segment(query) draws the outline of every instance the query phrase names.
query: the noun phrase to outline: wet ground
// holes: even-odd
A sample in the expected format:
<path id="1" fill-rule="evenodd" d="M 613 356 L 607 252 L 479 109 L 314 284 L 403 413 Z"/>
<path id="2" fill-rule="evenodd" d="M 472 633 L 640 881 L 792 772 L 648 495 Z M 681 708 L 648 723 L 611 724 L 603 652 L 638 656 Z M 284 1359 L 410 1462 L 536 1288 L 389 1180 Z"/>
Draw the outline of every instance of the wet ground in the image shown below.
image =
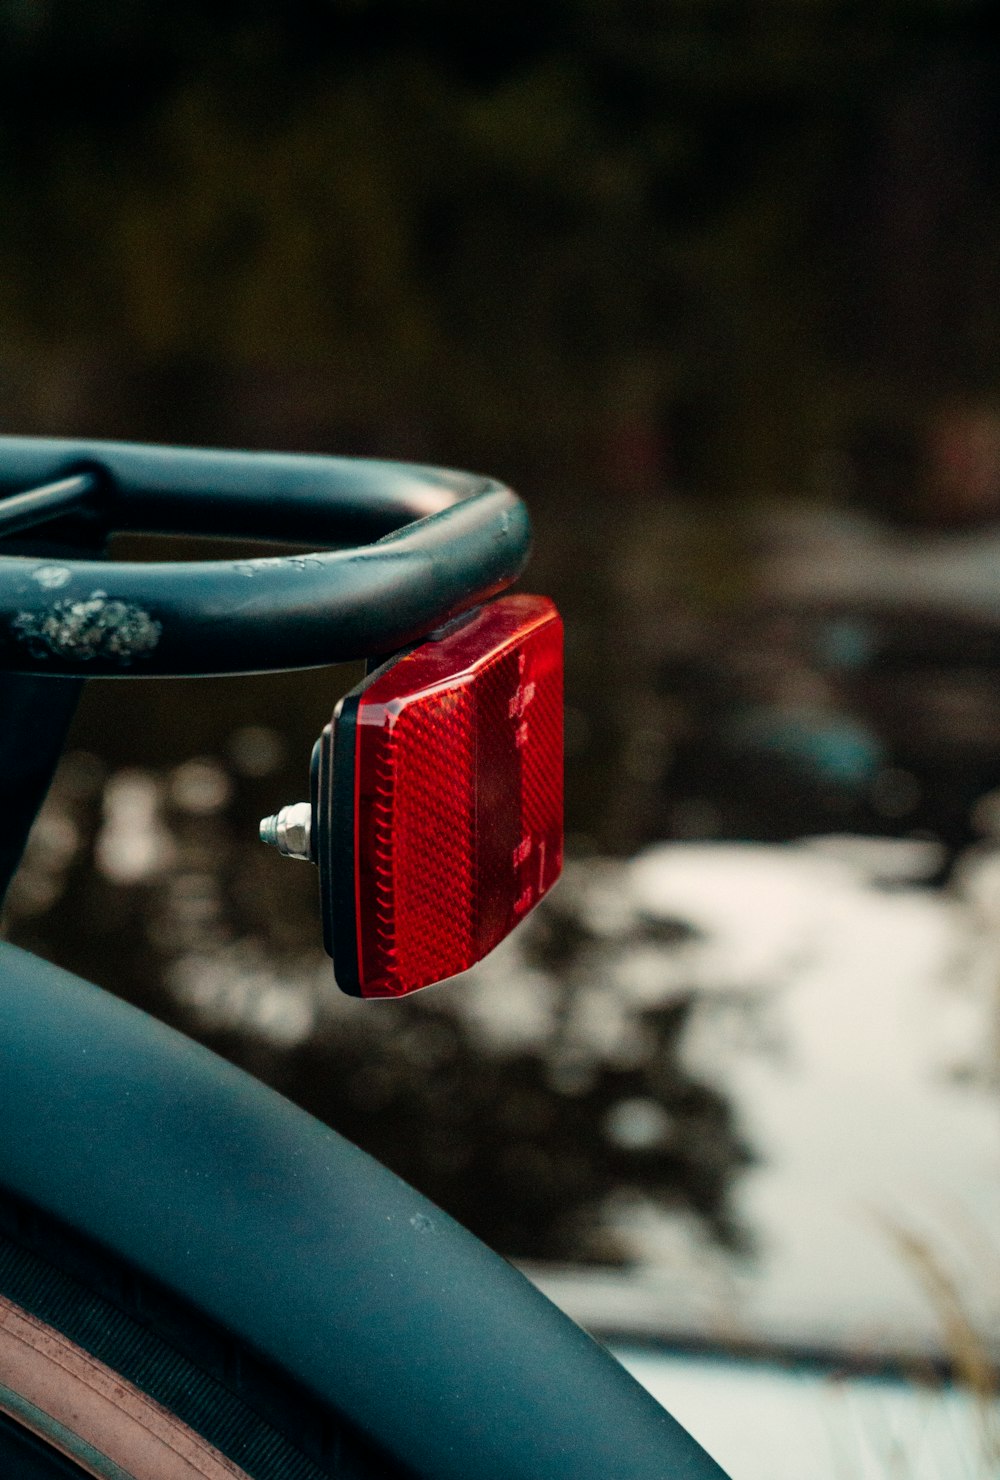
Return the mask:
<path id="1" fill-rule="evenodd" d="M 58 925 L 62 961 L 91 977 L 113 970 L 117 989 L 241 1062 L 377 1155 L 507 1255 L 543 1268 L 540 1280 L 591 1327 L 695 1341 L 953 1362 L 956 1320 L 990 1340 L 1000 1325 L 1000 1141 L 995 1132 L 1000 1022 L 1000 852 L 986 842 L 962 855 L 947 887 L 927 882 L 940 874 L 939 843 L 835 836 L 793 844 L 665 843 L 629 859 L 571 858 L 560 887 L 501 948 L 466 976 L 399 1003 L 361 1003 L 340 994 L 320 948 L 313 870 L 238 839 L 241 805 L 278 741 L 263 730 L 234 735 L 227 766 L 203 758 L 160 772 L 132 769 L 105 775 L 92 755 L 68 755 L 10 900 L 10 936 L 45 952 Z"/>

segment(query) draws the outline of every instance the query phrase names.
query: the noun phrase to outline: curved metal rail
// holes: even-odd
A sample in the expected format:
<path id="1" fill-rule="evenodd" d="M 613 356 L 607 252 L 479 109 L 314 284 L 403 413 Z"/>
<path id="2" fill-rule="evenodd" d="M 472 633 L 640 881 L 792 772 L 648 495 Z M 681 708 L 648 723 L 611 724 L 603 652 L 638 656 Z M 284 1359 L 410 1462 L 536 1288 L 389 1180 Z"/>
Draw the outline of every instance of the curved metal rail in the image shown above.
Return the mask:
<path id="1" fill-rule="evenodd" d="M 0 437 L 0 534 L 76 512 L 100 521 L 107 530 L 221 536 L 324 546 L 314 553 L 231 561 L 124 563 L 0 554 L 0 671 L 86 677 L 163 676 L 258 672 L 320 665 L 396 650 L 514 582 L 527 560 L 531 530 L 522 500 L 502 484 L 470 474 L 383 461 L 287 454 L 228 452 L 111 443 Z"/>

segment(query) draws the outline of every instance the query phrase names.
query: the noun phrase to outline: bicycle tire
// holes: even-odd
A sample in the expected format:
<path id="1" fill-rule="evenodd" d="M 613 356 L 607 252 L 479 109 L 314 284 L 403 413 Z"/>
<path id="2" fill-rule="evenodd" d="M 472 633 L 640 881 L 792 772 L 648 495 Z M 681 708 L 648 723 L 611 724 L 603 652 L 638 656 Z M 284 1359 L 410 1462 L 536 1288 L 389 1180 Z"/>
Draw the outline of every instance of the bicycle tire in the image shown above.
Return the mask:
<path id="1" fill-rule="evenodd" d="M 315 1402 L 238 1341 L 171 1294 L 69 1229 L 8 1195 L 0 1192 L 0 1455 L 30 1452 L 33 1476 L 81 1474 L 107 1480 L 354 1480 L 375 1476 L 403 1480 L 412 1473 L 370 1442 L 341 1415 Z M 0 1473 L 21 1473 L 21 1469 L 0 1465 Z"/>

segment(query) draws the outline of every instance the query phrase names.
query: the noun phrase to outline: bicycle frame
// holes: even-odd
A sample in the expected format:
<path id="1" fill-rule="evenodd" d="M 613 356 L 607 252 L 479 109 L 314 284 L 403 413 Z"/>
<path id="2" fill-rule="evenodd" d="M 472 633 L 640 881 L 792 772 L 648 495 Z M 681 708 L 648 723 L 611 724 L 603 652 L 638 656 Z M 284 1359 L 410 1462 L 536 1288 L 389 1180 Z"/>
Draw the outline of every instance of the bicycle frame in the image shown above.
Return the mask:
<path id="1" fill-rule="evenodd" d="M 0 1188 L 97 1244 L 198 1309 L 423 1475 L 450 1480 L 656 1480 L 726 1480 L 718 1466 L 628 1374 L 511 1267 L 383 1167 L 258 1082 L 130 1006 L 13 946 L 0 944 Z M 34 497 L 10 499 L 16 521 L 52 514 L 48 544 L 0 556 L 0 657 L 4 727 L 0 748 L 0 799 L 10 839 L 0 860 L 0 887 L 16 863 L 26 831 L 47 786 L 82 678 L 257 671 L 390 653 L 511 584 L 526 560 L 530 532 L 524 507 L 511 491 L 480 478 L 392 464 L 0 438 L 0 531 L 6 495 L 42 484 Z M 116 527 L 321 543 L 376 539 L 374 546 L 274 559 L 171 565 L 105 564 L 93 557 Z"/>

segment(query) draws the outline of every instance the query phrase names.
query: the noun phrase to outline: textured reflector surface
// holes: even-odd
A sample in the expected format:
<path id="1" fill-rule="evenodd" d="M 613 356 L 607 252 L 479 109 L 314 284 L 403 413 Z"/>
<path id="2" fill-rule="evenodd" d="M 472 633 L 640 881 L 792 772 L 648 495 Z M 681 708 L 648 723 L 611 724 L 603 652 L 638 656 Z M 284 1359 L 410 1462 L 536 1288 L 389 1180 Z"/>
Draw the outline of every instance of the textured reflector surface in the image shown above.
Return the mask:
<path id="1" fill-rule="evenodd" d="M 552 603 L 545 598 L 519 595 L 497 599 L 442 639 L 428 641 L 378 675 L 360 697 L 355 720 L 355 877 L 359 989 L 364 996 L 398 996 L 465 970 L 489 952 L 550 888 L 561 872 L 563 837 L 563 710 L 562 623 Z"/>

